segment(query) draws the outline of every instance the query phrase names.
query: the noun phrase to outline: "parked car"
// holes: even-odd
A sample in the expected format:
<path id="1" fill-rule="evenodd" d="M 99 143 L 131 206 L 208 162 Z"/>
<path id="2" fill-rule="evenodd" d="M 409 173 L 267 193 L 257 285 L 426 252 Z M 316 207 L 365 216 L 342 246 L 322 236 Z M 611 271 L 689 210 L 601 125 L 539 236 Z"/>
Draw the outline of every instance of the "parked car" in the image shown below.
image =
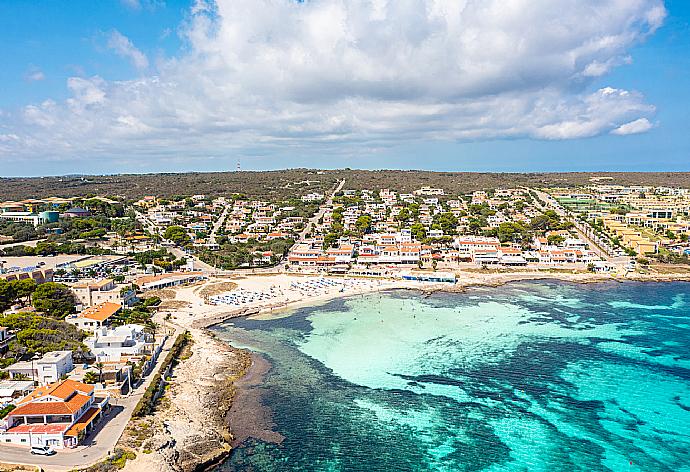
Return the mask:
<path id="1" fill-rule="evenodd" d="M 51 448 L 48 446 L 32 446 L 30 451 L 32 455 L 38 455 L 51 456 L 56 454 L 56 451 Z"/>

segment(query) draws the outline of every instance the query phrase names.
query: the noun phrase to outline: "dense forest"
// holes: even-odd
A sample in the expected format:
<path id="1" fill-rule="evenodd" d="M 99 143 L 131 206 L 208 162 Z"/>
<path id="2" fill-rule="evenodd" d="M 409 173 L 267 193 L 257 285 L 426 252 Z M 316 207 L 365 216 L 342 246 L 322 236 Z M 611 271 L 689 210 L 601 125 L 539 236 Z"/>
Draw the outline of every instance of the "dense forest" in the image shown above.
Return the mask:
<path id="1" fill-rule="evenodd" d="M 425 186 L 440 187 L 453 194 L 500 187 L 531 186 L 535 187 L 574 186 L 590 184 L 592 177 L 607 177 L 604 183 L 652 185 L 690 187 L 690 173 L 659 172 L 655 173 L 590 172 L 576 173 L 490 173 L 383 170 L 374 171 L 356 170 L 328 170 L 291 169 L 275 171 L 243 171 L 239 172 L 142 174 L 99 176 L 78 176 L 27 178 L 0 178 L 0 200 L 17 200 L 50 196 L 60 196 L 64 197 L 98 195 L 120 196 L 126 199 L 137 199 L 147 195 L 164 196 L 204 194 L 209 196 L 239 194 L 252 198 L 283 199 L 312 192 L 325 192 L 334 187 L 338 179 L 346 179 L 345 188 L 358 189 L 385 188 L 406 192 Z"/>

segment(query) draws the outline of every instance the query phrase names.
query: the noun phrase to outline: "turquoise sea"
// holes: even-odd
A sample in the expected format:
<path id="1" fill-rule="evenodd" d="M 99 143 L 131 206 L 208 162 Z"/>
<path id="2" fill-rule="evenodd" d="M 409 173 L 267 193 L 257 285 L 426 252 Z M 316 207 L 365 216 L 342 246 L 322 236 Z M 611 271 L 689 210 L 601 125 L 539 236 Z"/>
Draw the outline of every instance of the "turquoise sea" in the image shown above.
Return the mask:
<path id="1" fill-rule="evenodd" d="M 238 319 L 217 327 L 218 336 L 261 353 L 272 365 L 257 393 L 272 416 L 273 428 L 286 438 L 280 445 L 248 439 L 219 470 L 229 471 L 690 471 L 690 294 L 690 283 L 614 283 L 581 285 L 531 281 L 494 288 L 474 288 L 460 294 L 437 294 L 424 298 L 415 292 L 399 291 L 350 298 L 300 310 L 276 319 Z"/>

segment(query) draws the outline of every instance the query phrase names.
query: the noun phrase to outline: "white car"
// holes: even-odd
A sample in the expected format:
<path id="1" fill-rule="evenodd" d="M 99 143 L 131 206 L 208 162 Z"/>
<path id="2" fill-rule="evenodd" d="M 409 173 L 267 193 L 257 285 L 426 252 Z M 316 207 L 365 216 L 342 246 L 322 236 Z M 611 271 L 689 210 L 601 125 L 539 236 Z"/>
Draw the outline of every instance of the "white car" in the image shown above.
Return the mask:
<path id="1" fill-rule="evenodd" d="M 32 446 L 30 451 L 32 455 L 38 455 L 51 456 L 56 454 L 56 451 L 51 448 L 48 446 Z"/>

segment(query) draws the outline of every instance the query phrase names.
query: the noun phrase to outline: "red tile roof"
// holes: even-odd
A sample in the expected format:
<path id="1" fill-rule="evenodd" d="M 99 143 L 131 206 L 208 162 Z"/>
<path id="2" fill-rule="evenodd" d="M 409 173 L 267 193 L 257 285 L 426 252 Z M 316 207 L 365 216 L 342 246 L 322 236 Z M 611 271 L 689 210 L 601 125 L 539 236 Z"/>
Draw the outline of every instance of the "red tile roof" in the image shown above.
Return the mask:
<path id="1" fill-rule="evenodd" d="M 22 433 L 43 434 L 57 434 L 62 433 L 68 429 L 70 425 L 69 423 L 53 423 L 49 424 L 21 424 L 8 429 L 7 432 L 12 433 Z"/>

